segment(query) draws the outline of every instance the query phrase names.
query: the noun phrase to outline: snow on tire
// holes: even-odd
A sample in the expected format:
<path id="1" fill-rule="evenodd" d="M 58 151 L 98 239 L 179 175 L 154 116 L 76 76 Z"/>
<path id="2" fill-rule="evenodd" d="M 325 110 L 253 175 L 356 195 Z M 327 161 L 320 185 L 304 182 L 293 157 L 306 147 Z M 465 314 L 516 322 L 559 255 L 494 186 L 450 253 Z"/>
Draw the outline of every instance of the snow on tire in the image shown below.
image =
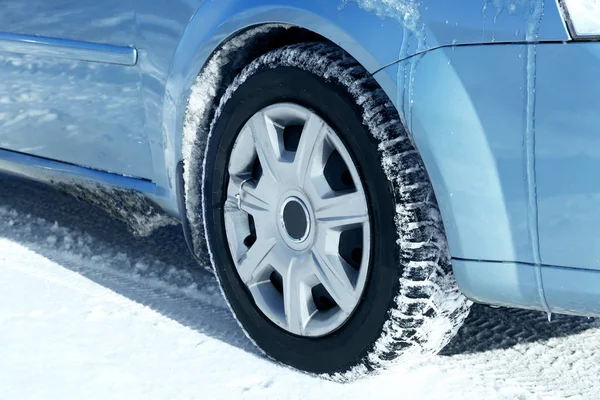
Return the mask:
<path id="1" fill-rule="evenodd" d="M 275 50 L 253 61 L 238 75 L 222 97 L 212 122 L 205 152 L 204 167 L 194 180 L 202 182 L 202 193 L 194 193 L 193 187 L 187 187 L 187 195 L 202 196 L 204 227 L 196 227 L 196 235 L 205 230 L 212 263 L 230 307 L 248 336 L 270 357 L 299 369 L 314 373 L 329 374 L 333 379 L 348 380 L 388 367 L 400 356 L 435 353 L 441 350 L 457 331 L 468 314 L 470 303 L 460 292 L 454 279 L 441 217 L 427 173 L 419 154 L 401 122 L 396 109 L 376 82 L 354 59 L 337 47 L 321 43 L 304 43 Z M 329 163 L 338 165 L 342 174 L 351 173 L 352 192 L 364 193 L 369 218 L 360 225 L 361 239 L 353 244 L 360 251 L 355 272 L 344 264 L 351 287 L 335 271 L 338 286 L 321 266 L 337 265 L 318 255 L 335 251 L 334 258 L 347 260 L 342 252 L 342 234 L 337 235 L 340 244 L 318 251 L 321 227 L 313 199 L 320 197 L 304 187 L 304 181 L 291 189 L 299 207 L 306 210 L 306 219 L 297 238 L 286 228 L 288 221 L 282 217 L 281 224 L 271 229 L 267 222 L 271 211 L 282 216 L 285 210 L 272 205 L 282 203 L 277 197 L 273 200 L 259 190 L 265 174 L 275 175 L 267 164 L 275 162 L 295 163 L 287 152 L 299 154 L 310 117 L 329 127 L 327 145 L 317 146 L 319 150 L 330 146 L 321 170 L 331 170 Z M 275 145 L 277 157 L 267 160 L 260 149 L 261 139 L 248 125 L 256 115 L 305 115 L 315 115 L 292 123 L 301 126 L 300 139 L 290 146 L 280 138 L 289 136 L 287 122 L 274 121 L 270 139 L 283 141 Z M 308 288 L 308 300 L 301 296 L 301 307 L 296 311 L 291 293 L 295 276 L 304 276 L 301 288 Z M 258 259 L 250 275 L 241 272 L 243 260 Z M 303 312 L 304 306 L 313 311 L 307 320 L 290 316 Z M 270 186 L 269 193 L 285 193 L 280 182 Z M 249 193 L 254 204 L 245 208 L 242 200 Z M 315 320 L 323 321 L 335 314 L 335 323 L 316 324 Z M 338 152 L 343 161 L 331 162 L 333 152 Z M 328 196 L 338 193 L 327 176 L 330 187 Z M 350 298 L 339 293 L 341 286 L 347 287 Z M 288 194 L 283 194 L 283 205 L 289 204 Z M 257 208 L 266 210 L 264 214 L 253 215 Z M 286 261 L 286 269 L 274 264 Z M 316 265 L 308 275 L 301 272 Z M 255 152 L 239 149 L 258 148 Z M 261 247 L 266 249 L 256 257 Z"/>

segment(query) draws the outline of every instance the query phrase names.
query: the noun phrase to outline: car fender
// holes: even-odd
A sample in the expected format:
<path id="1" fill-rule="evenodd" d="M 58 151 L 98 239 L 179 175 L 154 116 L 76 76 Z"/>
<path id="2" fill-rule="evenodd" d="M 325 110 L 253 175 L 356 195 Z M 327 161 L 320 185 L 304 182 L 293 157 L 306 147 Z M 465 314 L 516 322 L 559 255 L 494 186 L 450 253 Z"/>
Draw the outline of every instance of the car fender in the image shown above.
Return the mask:
<path id="1" fill-rule="evenodd" d="M 401 39 L 397 34 L 397 21 L 383 21 L 376 15 L 367 13 L 356 7 L 343 13 L 338 10 L 338 5 L 330 2 L 308 1 L 291 5 L 276 3 L 271 4 L 261 1 L 222 0 L 218 2 L 204 2 L 194 15 L 184 32 L 175 52 L 168 75 L 163 105 L 163 139 L 172 142 L 164 147 L 169 154 L 165 154 L 167 168 L 174 172 L 176 163 L 181 159 L 181 145 L 185 111 L 190 91 L 195 79 L 212 54 L 225 42 L 251 27 L 269 24 L 273 25 L 284 24 L 303 28 L 322 36 L 344 48 L 368 70 L 372 72 L 395 60 Z M 169 173 L 170 186 L 174 187 L 175 173 Z M 389 41 L 376 41 L 377 37 L 390 37 Z M 375 32 L 370 35 L 363 35 L 364 31 Z M 351 23 L 360 19 L 360 24 Z"/>

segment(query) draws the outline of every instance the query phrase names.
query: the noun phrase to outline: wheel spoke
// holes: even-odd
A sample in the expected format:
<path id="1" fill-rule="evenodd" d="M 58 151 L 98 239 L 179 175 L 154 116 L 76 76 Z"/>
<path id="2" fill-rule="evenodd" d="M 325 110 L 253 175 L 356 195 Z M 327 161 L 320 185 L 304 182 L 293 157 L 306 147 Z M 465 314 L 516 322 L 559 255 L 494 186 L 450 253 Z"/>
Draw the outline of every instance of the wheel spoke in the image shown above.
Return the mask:
<path id="1" fill-rule="evenodd" d="M 259 112 L 250 119 L 249 124 L 252 133 L 256 148 L 263 172 L 277 182 L 281 181 L 279 176 L 278 169 L 280 154 L 280 145 L 276 129 L 272 121 L 266 116 L 264 112 Z"/>
<path id="2" fill-rule="evenodd" d="M 251 285 L 256 281 L 261 273 L 265 270 L 268 265 L 268 257 L 273 251 L 276 246 L 276 238 L 262 239 L 259 238 L 252 246 L 245 255 L 239 262 L 238 271 L 240 277 L 246 285 Z"/>
<path id="3" fill-rule="evenodd" d="M 318 153 L 318 149 L 322 147 L 322 144 L 326 136 L 327 128 L 321 119 L 311 114 L 304 126 L 301 136 L 294 162 L 296 166 L 296 170 L 299 183 L 303 187 L 313 161 Z"/>
<path id="4" fill-rule="evenodd" d="M 342 311 L 348 314 L 351 313 L 357 303 L 358 299 L 354 288 L 347 276 L 342 261 L 339 256 L 329 256 L 320 252 L 315 248 L 312 252 L 315 271 L 317 277 Z"/>
<path id="5" fill-rule="evenodd" d="M 318 225 L 331 229 L 338 229 L 345 227 L 362 224 L 368 221 L 368 211 L 364 195 L 358 192 L 349 193 L 319 200 L 316 205 L 315 215 Z"/>
<path id="6" fill-rule="evenodd" d="M 284 305 L 287 325 L 290 331 L 296 334 L 300 335 L 304 334 L 305 328 L 310 318 L 308 307 L 308 289 L 304 283 L 305 269 L 300 259 L 296 258 L 291 261 L 285 280 L 284 287 Z"/>
<path id="7" fill-rule="evenodd" d="M 348 319 L 363 295 L 369 265 L 354 266 L 354 260 L 370 260 L 371 240 L 367 197 L 357 167 L 344 143 L 326 122 L 311 110 L 296 104 L 283 102 L 266 107 L 252 116 L 240 131 L 229 155 L 227 195 L 223 210 L 229 251 L 233 259 L 237 273 L 255 304 L 267 318 L 289 333 L 309 337 L 318 337 L 332 333 Z M 291 201 L 297 202 L 309 217 L 303 220 L 298 204 L 288 207 Z M 354 185 L 349 184 L 348 172 Z M 352 190 L 337 190 L 341 187 Z"/>

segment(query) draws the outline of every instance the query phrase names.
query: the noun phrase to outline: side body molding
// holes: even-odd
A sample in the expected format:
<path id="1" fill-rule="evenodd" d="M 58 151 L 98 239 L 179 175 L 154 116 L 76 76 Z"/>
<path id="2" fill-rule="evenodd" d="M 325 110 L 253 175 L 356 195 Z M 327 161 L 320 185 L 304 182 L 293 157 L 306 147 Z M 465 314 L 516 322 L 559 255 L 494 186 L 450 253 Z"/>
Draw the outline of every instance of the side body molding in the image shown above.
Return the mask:
<path id="1" fill-rule="evenodd" d="M 30 55 L 37 57 L 53 57 L 84 61 L 113 64 L 117 64 L 127 66 L 134 66 L 137 62 L 137 50 L 133 47 L 119 46 L 62 39 L 44 37 L 0 32 L 0 52 L 7 52 Z"/>

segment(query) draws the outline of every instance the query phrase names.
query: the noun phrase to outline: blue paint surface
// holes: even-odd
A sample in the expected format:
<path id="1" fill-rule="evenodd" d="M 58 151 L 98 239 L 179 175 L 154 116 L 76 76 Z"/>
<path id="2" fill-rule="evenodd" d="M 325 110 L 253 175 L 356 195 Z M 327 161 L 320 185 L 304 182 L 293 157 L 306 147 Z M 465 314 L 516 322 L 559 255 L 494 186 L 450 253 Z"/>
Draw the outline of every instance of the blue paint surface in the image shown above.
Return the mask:
<path id="1" fill-rule="evenodd" d="M 145 193 L 173 216 L 178 214 L 175 169 L 182 156 L 182 135 L 185 111 L 191 85 L 216 49 L 248 28 L 266 24 L 283 24 L 304 28 L 342 47 L 372 73 L 395 104 L 425 161 L 441 208 L 459 283 L 466 294 L 481 302 L 545 309 L 545 297 L 551 310 L 588 313 L 597 311 L 589 303 L 599 291 L 588 285 L 578 301 L 566 302 L 577 282 L 600 268 L 600 185 L 595 173 L 600 168 L 600 152 L 595 150 L 600 122 L 597 80 L 600 44 L 572 42 L 555 1 L 509 0 L 454 2 L 439 0 L 380 2 L 320 0 L 227 0 L 213 1 L 191 0 L 79 0 L 5 0 L 0 18 L 0 144 L 0 169 L 44 181 L 55 175 L 131 188 Z M 409 17 L 385 5 L 410 5 L 415 7 Z"/>

